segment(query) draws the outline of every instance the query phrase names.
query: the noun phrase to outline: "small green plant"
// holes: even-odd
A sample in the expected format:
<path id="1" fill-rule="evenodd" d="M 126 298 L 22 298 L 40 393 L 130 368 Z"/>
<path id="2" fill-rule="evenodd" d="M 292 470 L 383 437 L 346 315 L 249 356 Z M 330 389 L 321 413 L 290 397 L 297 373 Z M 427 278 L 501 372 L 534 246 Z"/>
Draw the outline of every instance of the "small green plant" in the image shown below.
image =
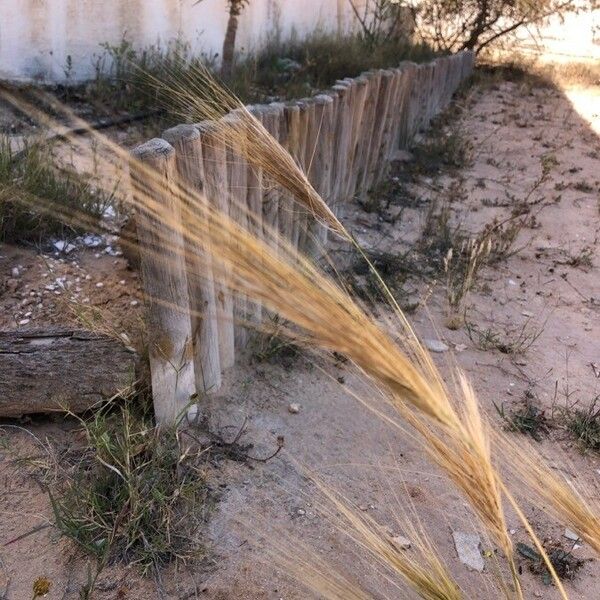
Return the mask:
<path id="1" fill-rule="evenodd" d="M 179 432 L 174 428 L 158 430 L 148 416 L 127 403 L 118 410 L 101 409 L 90 419 L 80 421 L 87 439 L 87 445 L 76 464 L 63 474 L 63 480 L 58 490 L 51 490 L 50 496 L 57 528 L 97 559 L 99 572 L 107 563 L 120 562 L 137 565 L 143 574 L 154 572 L 175 560 L 186 560 L 203 555 L 201 530 L 207 511 L 208 488 L 202 456 L 205 449 L 184 443 Z"/>
<path id="2" fill-rule="evenodd" d="M 572 555 L 572 550 L 565 550 L 559 542 L 546 541 L 544 548 L 556 573 L 561 580 L 570 580 L 574 579 L 578 572 L 586 562 Z M 526 544 L 519 542 L 516 547 L 519 554 L 528 561 L 530 572 L 540 576 L 545 585 L 552 585 L 552 577 L 541 555 L 538 551 Z"/>
<path id="3" fill-rule="evenodd" d="M 482 328 L 470 321 L 465 316 L 465 324 L 468 335 L 477 348 L 484 351 L 495 350 L 507 355 L 523 354 L 533 345 L 543 331 L 543 327 L 537 328 L 530 326 L 528 319 L 521 327 L 506 326 L 501 330 L 491 326 L 486 328 Z"/>
<path id="4" fill-rule="evenodd" d="M 568 254 L 566 260 L 564 264 L 566 264 L 572 267 L 577 268 L 589 269 L 593 267 L 592 257 L 594 256 L 594 251 L 593 247 L 589 246 L 584 246 L 576 253 L 572 253 Z"/>
<path id="5" fill-rule="evenodd" d="M 600 452 L 600 396 L 596 396 L 587 409 L 571 407 L 565 410 L 564 413 L 568 430 L 574 435 L 583 449 L 596 452 Z"/>
<path id="6" fill-rule="evenodd" d="M 527 390 L 522 401 L 511 407 L 507 413 L 503 404 L 500 406 L 495 405 L 497 412 L 505 422 L 508 430 L 518 432 L 530 436 L 537 441 L 541 441 L 543 435 L 548 434 L 552 425 L 551 421 L 546 415 L 545 411 L 539 407 L 532 392 Z"/>
<path id="7" fill-rule="evenodd" d="M 444 269 L 446 277 L 446 288 L 448 304 L 450 309 L 450 322 L 456 323 L 456 316 L 460 313 L 467 295 L 475 283 L 480 268 L 484 265 L 489 253 L 490 246 L 487 241 L 471 240 L 462 243 L 461 252 L 454 252 L 453 248 L 449 249 L 444 260 Z"/>
<path id="8" fill-rule="evenodd" d="M 405 295 L 404 286 L 408 278 L 415 270 L 415 266 L 409 251 L 397 254 L 379 251 L 371 251 L 366 254 L 370 262 L 375 268 L 388 289 L 400 303 L 404 305 Z M 386 292 L 382 289 L 380 280 L 373 272 L 362 256 L 355 256 L 353 262 L 345 273 L 345 282 L 350 291 L 357 297 L 370 303 L 387 301 Z M 415 306 L 406 306 L 409 310 Z"/>
<path id="9" fill-rule="evenodd" d="M 433 201 L 425 214 L 424 223 L 420 238 L 417 243 L 417 248 L 435 275 L 444 273 L 446 269 L 445 263 L 449 252 L 463 248 L 467 242 L 467 236 L 460 223 L 452 224 L 452 210 L 447 202 L 441 203 Z"/>
<path id="10" fill-rule="evenodd" d="M 30 242 L 39 243 L 51 236 L 65 236 L 75 232 L 72 226 L 65 224 L 54 209 L 51 215 L 43 210 L 35 210 L 40 198 L 50 207 L 61 207 L 68 214 L 79 213 L 91 218 L 92 222 L 100 218 L 108 206 L 114 202 L 114 193 L 108 194 L 96 188 L 92 179 L 65 168 L 60 168 L 53 164 L 51 154 L 47 147 L 38 143 L 29 143 L 21 152 L 15 152 L 12 148 L 8 137 L 0 136 L 0 241 L 9 242 Z"/>
<path id="11" fill-rule="evenodd" d="M 415 159 L 411 167 L 418 175 L 434 175 L 443 170 L 457 170 L 465 168 L 472 162 L 472 144 L 462 133 L 457 124 L 453 122 L 452 127 L 432 126 L 431 133 L 418 145 L 414 148 L 413 152 Z M 450 118 L 446 115 L 441 115 L 439 119 Z"/>
<path id="12" fill-rule="evenodd" d="M 290 342 L 290 337 L 283 334 L 283 329 L 288 325 L 282 322 L 279 316 L 275 315 L 270 319 L 270 323 L 265 326 L 265 330 L 254 337 L 254 348 L 253 357 L 260 362 L 280 362 L 284 364 L 288 364 L 300 354 L 297 346 Z"/>
<path id="13" fill-rule="evenodd" d="M 479 244 L 486 245 L 488 249 L 487 256 L 488 263 L 497 263 L 512 257 L 523 249 L 522 247 L 515 247 L 515 243 L 519 234 L 526 224 L 527 220 L 524 218 L 519 218 L 512 216 L 501 221 L 496 218 L 486 225 L 478 237 Z"/>

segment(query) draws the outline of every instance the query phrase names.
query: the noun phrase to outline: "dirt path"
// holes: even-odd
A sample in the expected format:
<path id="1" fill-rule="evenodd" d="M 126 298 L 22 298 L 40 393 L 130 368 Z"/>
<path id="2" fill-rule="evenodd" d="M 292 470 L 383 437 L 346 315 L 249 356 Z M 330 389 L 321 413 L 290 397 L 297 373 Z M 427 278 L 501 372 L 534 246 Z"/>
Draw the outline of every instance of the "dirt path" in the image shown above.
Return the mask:
<path id="1" fill-rule="evenodd" d="M 517 203 L 527 200 L 531 210 L 512 247 L 523 249 L 483 271 L 465 303 L 471 331 L 447 329 L 448 307 L 443 277 L 435 284 L 416 275 L 402 278 L 401 298 L 406 305 L 420 303 L 410 318 L 424 338 L 442 340 L 451 349 L 434 356 L 444 371 L 453 351 L 455 360 L 470 376 L 485 410 L 502 426 L 494 406 L 504 406 L 507 414 L 520 408 L 526 395 L 550 416 L 553 408 L 578 401 L 585 408 L 600 392 L 600 290 L 598 242 L 600 227 L 600 146 L 597 89 L 563 92 L 527 81 L 487 82 L 470 92 L 457 125 L 463 139 L 472 145 L 470 166 L 393 182 L 381 194 L 393 196 L 388 207 L 368 213 L 355 204 L 344 217 L 365 247 L 395 254 L 413 248 L 427 221 L 427 209 L 435 199 L 449 201 L 451 223 L 474 235 L 493 219 L 506 217 Z M 390 413 L 344 364 L 282 355 L 235 370 L 224 392 L 210 402 L 211 428 L 231 440 L 245 423 L 242 442 L 255 444 L 248 452 L 254 459 L 270 455 L 276 447 L 278 435 L 286 438 L 283 452 L 271 461 L 227 462 L 215 483 L 222 495 L 208 526 L 212 563 L 163 575 L 164 598 L 303 599 L 311 596 L 275 564 L 288 560 L 288 570 L 302 569 L 308 559 L 358 582 L 377 599 L 411 597 L 397 582 L 350 542 L 338 517 L 322 513 L 323 499 L 303 468 L 312 472 L 374 519 L 385 535 L 413 537 L 402 515 L 417 516 L 468 598 L 499 598 L 493 583 L 493 560 L 486 554 L 484 574 L 471 573 L 457 557 L 451 531 L 475 532 L 472 515 L 457 491 L 428 463 L 417 443 L 380 420 L 346 393 L 347 388 L 358 389 L 384 412 Z M 3 573 L 11 580 L 7 599 L 28 598 L 34 578 L 45 575 L 54 583 L 48 598 L 77 598 L 86 567 L 72 546 L 49 527 L 12 542 L 37 525 L 49 523 L 51 513 L 46 497 L 7 453 L 0 453 L 0 558 L 0 595 Z M 598 493 L 600 462 L 594 453 L 583 455 L 559 419 L 538 445 L 555 467 Z M 152 582 L 140 580 L 133 569 L 109 567 L 100 575 L 97 599 L 159 597 Z M 67 447 L 72 435 L 63 423 L 25 422 L 26 431 L 8 428 L 0 439 L 13 450 L 32 457 L 40 453 L 27 430 L 43 440 L 47 435 Z M 571 599 L 591 599 L 597 596 L 595 579 L 600 573 L 596 562 L 586 562 L 574 580 L 566 584 Z M 556 598 L 558 593 L 529 571 L 527 560 L 521 559 L 526 598 Z M 566 544 L 563 525 L 551 525 L 539 510 L 527 512 L 543 536 Z M 514 515 L 508 514 L 508 525 L 516 543 L 527 539 Z M 522 336 L 522 353 L 510 354 L 490 346 L 517 342 Z M 572 552 L 580 559 L 593 556 L 584 544 Z M 291 403 L 300 405 L 297 413 L 288 410 Z M 484 551 L 494 547 L 483 539 Z"/>

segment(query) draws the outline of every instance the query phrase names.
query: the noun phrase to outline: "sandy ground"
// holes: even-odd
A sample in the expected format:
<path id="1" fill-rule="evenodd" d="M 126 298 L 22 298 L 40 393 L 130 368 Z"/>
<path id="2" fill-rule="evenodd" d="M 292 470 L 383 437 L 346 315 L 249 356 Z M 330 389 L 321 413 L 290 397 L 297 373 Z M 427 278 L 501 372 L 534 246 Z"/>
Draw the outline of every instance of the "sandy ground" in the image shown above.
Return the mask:
<path id="1" fill-rule="evenodd" d="M 134 570 L 112 565 L 100 575 L 97 599 L 121 598 L 300 599 L 312 597 L 288 572 L 305 569 L 307 561 L 356 581 L 375 598 L 412 598 L 399 582 L 348 540 L 346 528 L 327 506 L 308 474 L 315 474 L 380 524 L 383 534 L 410 536 L 403 514 L 420 521 L 468 598 L 494 599 L 501 596 L 494 586 L 494 561 L 487 555 L 484 574 L 473 574 L 457 558 L 451 531 L 475 532 L 474 519 L 459 493 L 432 467 L 415 441 L 377 418 L 347 393 L 354 388 L 388 415 L 388 410 L 345 364 L 299 356 L 235 368 L 223 392 L 208 407 L 211 429 L 232 440 L 245 422 L 242 442 L 255 444 L 248 454 L 259 459 L 272 453 L 279 435 L 286 437 L 283 452 L 270 462 L 225 463 L 217 478 L 223 494 L 206 529 L 211 558 L 199 565 L 164 572 L 160 593 L 153 582 L 140 579 Z M 444 172 L 409 185 L 411 193 L 425 200 L 417 208 L 406 207 L 394 224 L 353 204 L 343 217 L 365 247 L 397 252 L 410 247 L 422 228 L 427 205 L 435 198 L 447 198 L 461 186 L 465 196 L 451 205 L 453 219 L 475 234 L 496 216 L 506 216 L 516 201 L 524 199 L 541 176 L 543 162 L 552 157 L 550 175 L 529 195 L 536 221 L 522 229 L 514 246 L 523 249 L 506 261 L 485 270 L 467 302 L 471 319 L 481 328 L 490 326 L 506 332 L 530 327 L 540 335 L 529 349 L 517 356 L 477 348 L 464 329 L 446 329 L 447 306 L 443 283 L 432 286 L 413 277 L 408 284 L 410 296 L 423 301 L 410 320 L 426 339 L 442 339 L 451 350 L 434 356 L 444 371 L 452 357 L 470 376 L 485 410 L 501 426 L 493 405 L 516 406 L 527 390 L 548 410 L 567 402 L 588 405 L 600 392 L 600 281 L 598 274 L 600 119 L 597 89 L 560 90 L 523 83 L 503 82 L 471 90 L 458 124 L 472 144 L 472 165 L 451 174 Z M 35 577 L 46 576 L 53 582 L 48 598 L 77 598 L 86 575 L 84 558 L 50 526 L 17 540 L 36 526 L 51 523 L 51 511 L 45 494 L 12 456 L 35 456 L 41 453 L 29 433 L 67 448 L 73 437 L 73 423 L 38 418 L 8 422 L 1 439 L 12 452 L 0 451 L 0 599 L 28 599 Z M 92 280 L 80 293 L 93 299 L 100 292 L 121 303 L 120 312 L 138 298 L 134 273 L 127 271 L 122 258 L 98 257 L 89 249 L 76 260 Z M 537 446 L 554 466 L 598 494 L 600 461 L 592 454 L 583 455 L 564 429 L 556 428 Z M 16 291 L 5 290 L 0 299 L 3 328 L 25 319 L 18 293 L 43 292 L 44 286 L 38 283 L 39 257 L 23 256 L 20 250 L 1 248 L 0 272 L 10 280 L 12 267 L 24 264 L 28 273 Z M 588 560 L 574 581 L 565 583 L 570 598 L 591 600 L 598 597 L 598 563 Z M 526 598 L 556 598 L 559 594 L 528 571 L 527 561 L 522 561 Z M 541 536 L 563 542 L 564 524 L 551 524 L 539 511 L 526 507 Z M 526 541 L 526 534 L 510 511 L 507 524 L 515 541 Z M 588 247 L 592 265 L 571 260 Z M 573 552 L 580 558 L 593 558 L 585 544 Z M 48 309 L 39 322 L 60 314 Z M 66 260 L 55 269 L 77 268 Z M 291 402 L 300 405 L 297 415 L 288 410 Z M 127 293 L 121 298 L 122 279 L 127 279 Z M 388 217 L 402 208 L 392 203 Z M 4 578 L 8 581 L 8 593 L 2 598 Z M 98 276 L 109 285 L 96 288 Z M 494 548 L 483 538 L 484 551 Z"/>

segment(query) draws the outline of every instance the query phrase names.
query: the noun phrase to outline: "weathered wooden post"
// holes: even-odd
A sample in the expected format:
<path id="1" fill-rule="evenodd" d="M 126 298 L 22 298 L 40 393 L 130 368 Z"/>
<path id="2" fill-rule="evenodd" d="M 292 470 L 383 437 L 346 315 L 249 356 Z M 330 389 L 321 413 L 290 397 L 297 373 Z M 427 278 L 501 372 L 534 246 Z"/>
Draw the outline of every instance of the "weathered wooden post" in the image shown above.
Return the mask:
<path id="1" fill-rule="evenodd" d="M 175 163 L 175 152 L 172 146 L 162 139 L 154 139 L 134 149 L 130 166 L 132 190 L 136 211 L 136 222 L 140 253 L 140 261 L 148 312 L 148 337 L 153 401 L 157 424 L 166 425 L 175 423 L 187 410 L 190 418 L 197 414 L 197 406 L 189 406 L 194 400 L 196 389 L 192 343 L 193 337 L 186 271 L 184 242 L 181 230 L 180 208 L 176 196 L 172 193 L 176 170 Z"/>
<path id="2" fill-rule="evenodd" d="M 335 114 L 334 153 L 332 191 L 332 209 L 336 215 L 339 213 L 340 207 L 345 199 L 344 194 L 346 182 L 348 175 L 348 163 L 350 155 L 350 141 L 352 129 L 351 88 L 349 82 L 340 82 L 333 86 L 332 90 L 338 97 Z"/>
<path id="3" fill-rule="evenodd" d="M 263 227 L 265 239 L 273 241 L 272 248 L 277 252 L 277 237 L 279 230 L 279 204 L 281 192 L 277 183 L 271 177 L 265 177 L 263 183 Z M 262 124 L 266 130 L 275 140 L 279 140 L 279 132 L 283 110 L 283 105 L 279 103 L 274 103 L 264 107 L 261 112 Z"/>
<path id="4" fill-rule="evenodd" d="M 312 98 L 306 98 L 299 101 L 301 121 L 304 126 L 304 157 L 303 161 L 305 174 L 310 182 L 313 183 L 314 179 L 315 158 L 317 141 L 317 127 L 315 115 L 315 104 Z M 304 208 L 301 213 L 300 222 L 302 225 L 299 238 L 299 247 L 302 252 L 309 255 L 314 251 L 315 245 L 311 231 L 311 225 L 314 219 L 314 215 L 310 214 L 309 210 Z"/>
<path id="5" fill-rule="evenodd" d="M 219 390 L 222 384 L 219 351 L 216 300 L 212 269 L 212 257 L 201 246 L 197 237 L 199 233 L 194 231 L 187 225 L 195 219 L 201 219 L 205 224 L 209 221 L 206 213 L 207 201 L 204 190 L 205 180 L 201 138 L 198 129 L 192 125 L 179 125 L 164 132 L 162 137 L 174 147 L 176 155 L 176 167 L 179 185 L 189 194 L 189 203 L 182 212 L 182 222 L 185 234 L 184 239 L 193 336 L 194 364 L 197 390 L 207 392 Z"/>
<path id="6" fill-rule="evenodd" d="M 223 214 L 228 215 L 230 210 L 228 192 L 227 149 L 216 123 L 205 121 L 195 125 L 200 133 L 205 181 L 204 190 L 208 203 Z M 233 307 L 233 299 L 228 283 L 228 269 L 226 265 L 215 265 L 215 269 L 219 274 L 214 283 L 217 314 L 217 321 L 220 364 L 221 369 L 227 369 L 235 364 L 235 345 Z M 228 235 L 225 231 L 221 235 Z"/>
<path id="7" fill-rule="evenodd" d="M 369 153 L 369 161 L 366 172 L 365 185 L 366 186 L 365 193 L 368 193 L 380 180 L 386 171 L 387 159 L 385 152 L 387 145 L 386 137 L 389 126 L 389 119 L 388 115 L 390 107 L 392 88 L 393 90 L 393 72 L 390 70 L 381 70 L 379 73 L 379 91 L 376 104 L 374 118 L 374 126 L 371 138 L 371 145 Z"/>
<path id="8" fill-rule="evenodd" d="M 295 202 L 291 194 L 282 189 L 279 197 L 278 216 L 278 225 L 279 233 L 283 241 L 291 245 L 294 233 L 294 223 L 295 217 L 294 212 L 295 206 Z M 293 142 L 290 137 L 296 134 L 291 130 L 294 126 L 291 121 L 295 118 L 294 111 L 298 111 L 297 107 L 291 105 L 281 104 L 282 109 L 279 118 L 279 136 L 277 140 L 286 151 L 290 152 L 290 147 Z"/>
<path id="9" fill-rule="evenodd" d="M 284 107 L 285 133 L 282 137 L 281 142 L 299 167 L 300 165 L 301 142 L 300 119 L 300 106 L 295 102 L 289 102 Z M 285 197 L 284 209 L 289 210 L 289 221 L 290 219 L 289 231 L 284 230 L 284 233 L 289 236 L 289 240 L 292 248 L 297 249 L 300 236 L 300 222 L 301 208 L 292 196 Z M 280 209 L 280 219 L 282 218 Z M 286 218 L 283 222 L 287 222 Z"/>
<path id="10" fill-rule="evenodd" d="M 362 141 L 361 137 L 363 121 L 367 96 L 369 92 L 369 81 L 366 76 L 362 75 L 350 81 L 353 86 L 353 103 L 352 130 L 348 184 L 346 197 L 353 197 L 357 192 L 357 186 L 359 179 L 360 158 L 361 154 L 360 150 Z"/>
<path id="11" fill-rule="evenodd" d="M 229 215 L 232 220 L 243 229 L 248 230 L 247 201 L 247 185 L 248 165 L 246 159 L 233 147 L 232 143 L 237 137 L 245 135 L 243 117 L 233 111 L 221 119 L 220 126 L 229 129 L 230 133 L 226 136 L 227 142 L 227 160 Z M 249 302 L 246 294 L 235 290 L 233 301 L 234 331 L 235 347 L 236 353 L 246 348 L 248 338 L 248 306 Z"/>
<path id="12" fill-rule="evenodd" d="M 400 96 L 399 101 L 399 109 L 400 119 L 397 125 L 397 130 L 394 135 L 397 141 L 396 145 L 396 149 L 406 150 L 410 146 L 412 139 L 413 126 L 412 122 L 413 112 L 413 88 L 416 65 L 414 63 L 406 61 L 401 64 L 401 70 L 402 80 L 399 87 Z"/>
<path id="13" fill-rule="evenodd" d="M 312 156 L 312 162 L 309 170 L 308 177 L 313 187 L 327 204 L 331 190 L 331 175 L 333 156 L 333 116 L 332 109 L 333 101 L 330 96 L 322 94 L 310 99 L 314 112 L 314 118 L 311 134 L 311 144 L 314 148 Z M 328 227 L 312 215 L 309 215 L 305 248 L 306 253 L 313 258 L 319 257 L 327 241 Z"/>
<path id="14" fill-rule="evenodd" d="M 263 181 L 263 171 L 261 167 L 248 161 L 246 202 L 248 213 L 248 230 L 254 237 L 261 241 L 264 239 L 263 228 L 263 196 L 264 192 Z M 251 323 L 259 324 L 262 320 L 262 303 L 254 301 L 248 306 L 249 314 L 248 318 Z M 247 108 L 250 114 L 257 121 L 256 126 L 260 126 L 260 106 L 252 106 Z M 252 135 L 252 131 L 248 131 L 246 135 Z"/>
<path id="15" fill-rule="evenodd" d="M 298 126 L 299 130 L 298 145 L 296 160 L 299 165 L 305 174 L 307 174 L 312 156 L 309 149 L 310 139 L 311 121 L 314 115 L 314 106 L 306 98 L 295 103 L 298 108 Z M 297 236 L 297 247 L 300 252 L 305 252 L 305 248 L 307 237 L 307 228 L 309 221 L 308 210 L 303 206 L 298 205 L 297 210 L 295 231 L 294 235 Z"/>
<path id="16" fill-rule="evenodd" d="M 364 199 L 367 193 L 367 187 L 368 173 L 372 148 L 373 132 L 375 128 L 376 118 L 376 111 L 381 79 L 381 74 L 377 71 L 370 71 L 363 74 L 367 81 L 367 95 L 361 122 L 359 135 L 360 143 L 358 147 L 358 159 L 356 165 L 357 170 L 356 193 L 357 196 Z"/>

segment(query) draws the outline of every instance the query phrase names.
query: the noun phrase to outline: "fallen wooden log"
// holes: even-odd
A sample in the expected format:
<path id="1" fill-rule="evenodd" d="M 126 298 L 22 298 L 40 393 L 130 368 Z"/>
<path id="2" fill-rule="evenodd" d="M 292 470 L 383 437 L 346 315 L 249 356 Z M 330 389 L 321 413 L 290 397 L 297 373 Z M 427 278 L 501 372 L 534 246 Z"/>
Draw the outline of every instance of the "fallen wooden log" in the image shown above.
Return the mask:
<path id="1" fill-rule="evenodd" d="M 81 413 L 98 403 L 128 389 L 135 380 L 136 354 L 114 338 L 85 331 L 51 329 L 44 331 L 0 331 L 0 417 L 16 417 L 26 414 L 41 413 L 67 409 L 75 413 Z"/>

